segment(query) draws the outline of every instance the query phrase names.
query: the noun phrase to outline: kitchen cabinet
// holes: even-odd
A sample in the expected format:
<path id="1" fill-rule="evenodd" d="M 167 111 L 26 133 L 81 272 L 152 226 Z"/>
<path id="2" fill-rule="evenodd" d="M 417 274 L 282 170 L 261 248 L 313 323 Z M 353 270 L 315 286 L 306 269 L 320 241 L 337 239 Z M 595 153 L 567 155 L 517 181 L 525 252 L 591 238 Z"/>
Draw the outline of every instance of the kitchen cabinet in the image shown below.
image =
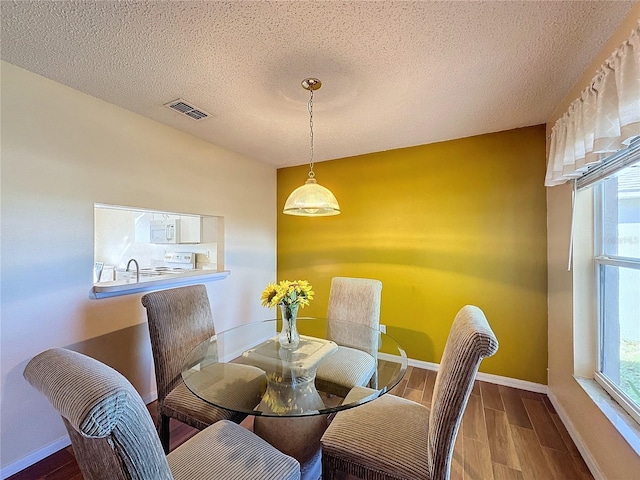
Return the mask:
<path id="1" fill-rule="evenodd" d="M 178 243 L 201 243 L 202 218 L 198 216 L 180 216 L 180 233 Z"/>
<path id="2" fill-rule="evenodd" d="M 217 219 L 214 217 L 206 217 L 186 215 L 182 215 L 180 218 L 180 231 L 178 243 L 184 244 L 193 243 L 211 243 L 217 241 L 216 234 L 217 236 Z"/>
<path id="3" fill-rule="evenodd" d="M 218 225 L 219 217 L 214 217 L 194 215 L 160 214 L 147 213 L 143 212 L 136 215 L 135 222 L 135 241 L 139 243 L 160 243 L 189 244 L 212 243 L 218 242 Z M 154 241 L 154 236 L 150 235 L 151 227 L 153 225 L 158 228 L 158 222 L 165 221 L 176 227 L 172 228 L 176 235 L 170 240 Z"/>

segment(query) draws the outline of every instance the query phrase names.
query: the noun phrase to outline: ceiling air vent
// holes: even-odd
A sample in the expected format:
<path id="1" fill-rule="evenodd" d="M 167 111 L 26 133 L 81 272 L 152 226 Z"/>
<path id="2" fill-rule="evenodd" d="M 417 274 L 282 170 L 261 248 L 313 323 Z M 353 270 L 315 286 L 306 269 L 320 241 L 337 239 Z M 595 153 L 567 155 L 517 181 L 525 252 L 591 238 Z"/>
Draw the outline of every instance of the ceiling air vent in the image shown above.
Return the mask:
<path id="1" fill-rule="evenodd" d="M 178 99 L 168 103 L 164 105 L 169 108 L 170 108 L 195 120 L 200 120 L 206 118 L 210 115 L 203 110 L 190 104 L 182 99 Z"/>

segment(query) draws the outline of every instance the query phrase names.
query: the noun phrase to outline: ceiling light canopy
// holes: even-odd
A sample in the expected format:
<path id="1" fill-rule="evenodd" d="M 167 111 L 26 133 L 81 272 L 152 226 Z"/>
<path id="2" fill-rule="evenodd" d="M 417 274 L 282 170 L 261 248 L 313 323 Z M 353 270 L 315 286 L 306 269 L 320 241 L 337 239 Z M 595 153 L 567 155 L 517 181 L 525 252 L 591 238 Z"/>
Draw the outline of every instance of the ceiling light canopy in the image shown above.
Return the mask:
<path id="1" fill-rule="evenodd" d="M 321 87 L 321 81 L 315 78 L 308 78 L 302 81 L 302 87 L 310 92 L 310 99 L 308 105 L 308 109 L 310 117 L 310 169 L 306 183 L 292 192 L 287 199 L 283 211 L 284 214 L 300 216 L 329 216 L 341 214 L 337 200 L 331 191 L 317 183 L 313 169 L 313 92 Z"/>

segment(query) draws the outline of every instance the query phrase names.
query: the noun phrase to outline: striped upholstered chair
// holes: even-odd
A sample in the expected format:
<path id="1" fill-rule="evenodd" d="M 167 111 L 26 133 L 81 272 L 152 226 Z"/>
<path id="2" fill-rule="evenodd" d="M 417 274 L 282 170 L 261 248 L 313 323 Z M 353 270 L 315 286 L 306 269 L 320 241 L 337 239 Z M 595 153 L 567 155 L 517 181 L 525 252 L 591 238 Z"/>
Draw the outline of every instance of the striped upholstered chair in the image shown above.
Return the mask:
<path id="1" fill-rule="evenodd" d="M 239 423 L 247 416 L 208 404 L 197 397 L 186 387 L 181 376 L 183 363 L 189 352 L 202 342 L 214 335 L 215 331 L 212 313 L 205 285 L 194 285 L 147 293 L 140 300 L 146 309 L 153 356 L 157 390 L 157 428 L 165 453 L 169 453 L 170 433 L 170 417 L 201 430 L 218 421 L 226 419 Z M 255 375 L 265 375 L 256 369 Z M 251 375 L 251 367 L 247 366 L 247 372 Z"/>
<path id="2" fill-rule="evenodd" d="M 347 474 L 360 478 L 383 480 L 448 480 L 456 437 L 463 416 L 479 365 L 483 358 L 493 355 L 498 350 L 498 342 L 483 313 L 478 307 L 467 305 L 460 310 L 454 319 L 436 378 L 430 409 L 412 401 L 388 394 L 361 406 L 338 413 L 322 438 L 322 458 L 323 480 L 342 478 Z M 366 389 L 360 387 L 350 391 L 349 396 L 367 395 Z"/>
<path id="3" fill-rule="evenodd" d="M 216 480 L 220 479 L 247 480 L 265 479 L 276 480 L 292 480 L 300 478 L 300 466 L 296 460 L 283 454 L 251 432 L 232 422 L 223 420 L 200 432 L 165 456 L 151 417 L 140 396 L 126 378 L 110 367 L 90 357 L 65 349 L 50 349 L 36 356 L 26 366 L 23 377 L 44 394 L 61 415 L 71 439 L 76 458 L 85 480 Z"/>
<path id="4" fill-rule="evenodd" d="M 327 313 L 327 338 L 334 340 L 339 346 L 338 350 L 319 365 L 316 374 L 316 386 L 321 390 L 344 397 L 353 387 L 369 385 L 373 388 L 377 387 L 377 367 L 378 337 L 382 283 L 378 280 L 362 278 L 334 277 L 332 280 Z M 346 370 L 345 365 L 351 367 Z"/>

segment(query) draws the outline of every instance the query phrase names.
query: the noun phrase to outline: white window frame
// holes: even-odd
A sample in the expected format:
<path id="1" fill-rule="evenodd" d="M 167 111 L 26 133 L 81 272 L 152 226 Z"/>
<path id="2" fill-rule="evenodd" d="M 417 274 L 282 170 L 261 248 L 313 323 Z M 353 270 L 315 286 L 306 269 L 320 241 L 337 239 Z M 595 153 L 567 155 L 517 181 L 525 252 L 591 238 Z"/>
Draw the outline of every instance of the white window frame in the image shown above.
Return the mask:
<path id="1" fill-rule="evenodd" d="M 640 406 L 633 401 L 616 385 L 601 373 L 602 367 L 604 314 L 603 309 L 604 284 L 602 280 L 606 266 L 629 268 L 640 270 L 640 259 L 629 258 L 604 254 L 603 241 L 603 217 L 604 213 L 603 196 L 604 186 L 602 181 L 595 185 L 594 206 L 594 261 L 596 285 L 597 327 L 597 349 L 596 370 L 594 374 L 594 379 L 636 422 L 640 425 Z"/>

